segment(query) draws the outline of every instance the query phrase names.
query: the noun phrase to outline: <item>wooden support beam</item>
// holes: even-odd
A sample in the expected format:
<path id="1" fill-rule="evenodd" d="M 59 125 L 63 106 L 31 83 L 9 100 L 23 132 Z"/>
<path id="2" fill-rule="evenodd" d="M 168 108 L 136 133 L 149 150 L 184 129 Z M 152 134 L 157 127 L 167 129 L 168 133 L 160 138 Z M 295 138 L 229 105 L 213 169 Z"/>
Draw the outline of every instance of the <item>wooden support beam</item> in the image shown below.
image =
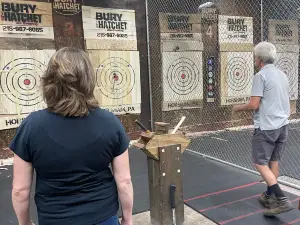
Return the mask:
<path id="1" fill-rule="evenodd" d="M 166 139 L 166 146 L 161 145 L 157 147 L 158 155 L 159 155 L 158 160 L 148 157 L 148 173 L 149 183 L 150 205 L 150 209 L 151 221 L 152 225 L 174 225 L 172 224 L 181 225 L 184 223 L 184 203 L 183 199 L 182 176 L 182 153 L 181 144 L 177 144 L 167 145 L 168 141 Z M 162 137 L 169 131 L 168 124 L 162 123 L 156 123 L 155 126 L 161 136 Z M 174 212 L 171 206 L 170 189 L 171 185 L 173 185 L 176 187 L 175 192 L 175 207 Z M 163 138 L 160 139 L 163 143 Z M 161 137 L 159 135 L 155 137 Z M 173 212 L 175 215 L 173 217 Z"/>

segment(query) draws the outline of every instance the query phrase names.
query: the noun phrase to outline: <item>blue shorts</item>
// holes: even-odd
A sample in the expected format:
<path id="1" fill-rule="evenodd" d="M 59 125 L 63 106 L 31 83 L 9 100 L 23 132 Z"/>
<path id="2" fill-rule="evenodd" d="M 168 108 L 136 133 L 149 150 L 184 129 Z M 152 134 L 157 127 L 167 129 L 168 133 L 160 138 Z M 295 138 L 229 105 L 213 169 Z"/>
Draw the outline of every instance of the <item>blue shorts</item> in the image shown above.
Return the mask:
<path id="1" fill-rule="evenodd" d="M 98 224 L 96 225 L 120 225 L 119 221 L 117 216 L 114 216 L 110 218 L 109 219 Z"/>

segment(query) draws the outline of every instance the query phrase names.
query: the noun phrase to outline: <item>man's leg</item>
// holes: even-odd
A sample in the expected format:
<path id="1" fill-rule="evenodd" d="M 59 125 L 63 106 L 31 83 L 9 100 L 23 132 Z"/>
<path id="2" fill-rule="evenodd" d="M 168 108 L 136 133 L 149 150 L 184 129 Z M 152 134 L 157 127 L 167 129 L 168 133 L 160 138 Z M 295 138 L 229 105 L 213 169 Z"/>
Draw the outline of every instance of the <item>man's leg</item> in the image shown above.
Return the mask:
<path id="1" fill-rule="evenodd" d="M 276 169 L 277 168 L 273 168 L 275 175 L 272 171 L 269 166 L 271 162 L 275 161 L 279 161 L 280 157 L 280 151 L 278 147 L 277 142 L 279 140 L 281 129 L 277 130 L 269 131 L 261 131 L 260 129 L 256 129 L 253 135 L 252 144 L 252 155 L 255 166 L 267 184 L 272 194 L 268 196 L 266 192 L 261 195 L 260 201 L 265 207 L 270 208 L 275 208 L 270 210 L 266 210 L 265 214 L 270 216 L 289 211 L 292 209 L 290 204 L 288 200 L 280 188 L 277 182 Z M 276 166 L 276 162 L 274 165 Z"/>
<path id="2" fill-rule="evenodd" d="M 279 176 L 279 165 L 278 161 L 272 161 L 269 163 L 269 167 L 276 178 L 277 180 Z M 270 188 L 269 185 L 267 188 L 266 195 L 271 196 L 274 194 Z"/>
<path id="3" fill-rule="evenodd" d="M 268 216 L 272 216 L 289 211 L 293 209 L 291 203 L 289 203 L 288 199 L 283 192 L 279 186 L 277 181 L 279 174 L 279 162 L 283 153 L 285 149 L 287 138 L 288 130 L 287 126 L 286 126 L 274 131 L 273 131 L 266 135 L 265 136 L 272 139 L 272 136 L 277 136 L 275 143 L 275 147 L 270 159 L 270 169 L 274 177 L 271 180 L 268 176 L 266 181 L 271 192 L 276 196 L 277 201 L 277 205 L 275 208 L 268 210 L 265 211 L 265 215 Z M 265 173 L 264 171 L 261 173 Z M 273 183 L 276 182 L 275 184 Z"/>

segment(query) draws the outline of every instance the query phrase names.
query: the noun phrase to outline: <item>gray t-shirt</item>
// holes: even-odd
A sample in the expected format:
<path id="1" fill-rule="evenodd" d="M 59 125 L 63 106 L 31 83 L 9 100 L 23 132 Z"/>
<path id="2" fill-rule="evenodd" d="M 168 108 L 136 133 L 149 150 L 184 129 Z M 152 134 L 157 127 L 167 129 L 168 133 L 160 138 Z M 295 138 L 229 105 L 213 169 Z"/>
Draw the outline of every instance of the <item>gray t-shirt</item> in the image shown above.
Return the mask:
<path id="1" fill-rule="evenodd" d="M 254 77 L 252 91 L 252 96 L 256 96 L 261 97 L 261 102 L 258 110 L 256 110 L 253 117 L 254 123 L 254 127 L 263 130 L 272 130 L 281 128 L 289 123 L 288 119 L 290 115 L 290 109 L 289 86 L 289 82 L 286 74 L 280 70 L 273 64 L 268 64 L 261 69 Z"/>

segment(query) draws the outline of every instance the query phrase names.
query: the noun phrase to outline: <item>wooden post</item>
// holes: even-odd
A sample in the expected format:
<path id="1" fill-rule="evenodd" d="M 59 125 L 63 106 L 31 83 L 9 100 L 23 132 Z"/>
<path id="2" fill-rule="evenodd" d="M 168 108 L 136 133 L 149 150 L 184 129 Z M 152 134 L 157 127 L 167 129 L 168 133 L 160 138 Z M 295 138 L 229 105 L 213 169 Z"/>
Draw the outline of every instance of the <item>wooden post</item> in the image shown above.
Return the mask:
<path id="1" fill-rule="evenodd" d="M 181 145 L 179 144 L 165 146 L 159 147 L 158 146 L 159 160 L 148 157 L 148 169 L 149 185 L 150 203 L 150 207 L 151 223 L 154 225 L 174 225 L 172 224 L 181 225 L 184 223 L 184 203 L 183 198 L 182 175 L 182 160 Z M 176 185 L 175 194 L 175 213 L 176 221 L 174 221 L 173 216 L 173 211 L 171 206 L 170 189 L 171 185 Z M 155 127 L 159 134 L 167 134 L 168 132 L 169 124 L 163 123 L 155 123 Z"/>

